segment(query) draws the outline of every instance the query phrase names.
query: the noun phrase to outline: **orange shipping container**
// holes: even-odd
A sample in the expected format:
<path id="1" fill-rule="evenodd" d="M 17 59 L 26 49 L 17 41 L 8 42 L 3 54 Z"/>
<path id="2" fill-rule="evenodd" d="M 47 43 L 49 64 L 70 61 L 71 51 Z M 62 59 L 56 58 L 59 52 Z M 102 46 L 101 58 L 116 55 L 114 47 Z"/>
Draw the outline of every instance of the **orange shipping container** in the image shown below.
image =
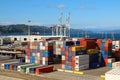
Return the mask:
<path id="1" fill-rule="evenodd" d="M 13 70 L 13 65 L 10 65 L 10 70 Z"/>
<path id="2" fill-rule="evenodd" d="M 53 61 L 55 59 L 51 58 L 45 58 L 45 61 Z"/>
<path id="3" fill-rule="evenodd" d="M 108 58 L 105 58 L 104 61 L 105 62 L 105 66 L 108 66 Z"/>
<path id="4" fill-rule="evenodd" d="M 102 43 L 102 39 L 98 39 L 96 43 L 97 43 L 98 49 L 101 50 L 102 49 L 101 45 Z"/>
<path id="5" fill-rule="evenodd" d="M 53 50 L 53 46 L 45 46 L 45 50 Z"/>
<path id="6" fill-rule="evenodd" d="M 65 60 L 62 60 L 62 64 L 65 64 Z"/>

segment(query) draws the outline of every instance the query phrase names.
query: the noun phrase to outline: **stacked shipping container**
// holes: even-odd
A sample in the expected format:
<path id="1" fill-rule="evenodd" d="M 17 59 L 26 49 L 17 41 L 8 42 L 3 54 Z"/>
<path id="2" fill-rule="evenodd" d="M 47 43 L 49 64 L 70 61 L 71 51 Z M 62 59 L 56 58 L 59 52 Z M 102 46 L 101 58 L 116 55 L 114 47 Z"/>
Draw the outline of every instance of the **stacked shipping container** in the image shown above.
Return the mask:
<path id="1" fill-rule="evenodd" d="M 118 40 L 114 41 L 112 43 L 112 50 L 114 54 L 113 53 L 113 57 L 115 57 L 116 61 L 120 61 L 120 41 Z"/>
<path id="2" fill-rule="evenodd" d="M 117 69 L 113 69 L 105 73 L 105 80 L 119 80 L 120 78 L 120 68 L 115 68 Z"/>
<path id="3" fill-rule="evenodd" d="M 69 40 L 71 41 L 65 41 L 64 44 L 63 48 L 61 49 L 62 51 L 62 64 L 59 65 L 60 70 L 61 69 L 68 70 L 74 70 L 79 71 L 84 69 L 88 69 L 89 67 L 89 55 L 85 55 L 86 53 L 86 48 L 84 46 L 80 46 L 80 42 L 79 41 L 75 41 Z"/>
<path id="4" fill-rule="evenodd" d="M 112 56 L 112 40 L 108 40 L 104 39 L 103 41 L 102 39 L 101 50 L 101 66 L 105 66 L 103 65 L 108 66 L 108 58 L 111 58 Z"/>
<path id="5" fill-rule="evenodd" d="M 28 42 L 28 45 L 26 47 L 26 63 L 33 63 L 46 65 L 53 64 L 54 60 L 54 56 L 55 57 L 53 53 L 53 41 L 44 41 L 38 42 L 34 41 L 36 42 Z"/>
<path id="6" fill-rule="evenodd" d="M 87 38 L 85 39 L 78 39 L 80 40 L 80 44 L 81 46 L 85 46 L 86 48 L 86 53 L 89 54 L 89 68 L 95 68 L 99 67 L 99 52 L 96 41 L 98 40 L 96 39 L 91 39 Z"/>

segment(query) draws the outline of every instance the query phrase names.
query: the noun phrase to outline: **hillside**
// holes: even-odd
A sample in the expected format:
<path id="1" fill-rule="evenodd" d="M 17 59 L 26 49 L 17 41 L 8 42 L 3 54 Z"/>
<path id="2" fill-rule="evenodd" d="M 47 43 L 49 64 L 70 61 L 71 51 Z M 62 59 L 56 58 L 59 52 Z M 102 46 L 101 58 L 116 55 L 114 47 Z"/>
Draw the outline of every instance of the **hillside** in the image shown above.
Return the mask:
<path id="1" fill-rule="evenodd" d="M 28 34 L 28 25 L 22 24 L 18 24 L 14 25 L 15 24 L 11 25 L 0 25 L 0 34 L 3 35 L 8 34 L 6 35 L 10 34 L 14 35 L 13 34 L 15 35 L 22 34 Z M 49 34 L 50 36 L 51 32 L 51 29 L 50 28 L 45 26 L 41 26 L 31 25 L 30 28 L 31 34 L 36 34 L 38 31 L 40 35 L 48 35 Z M 86 32 L 84 30 L 76 29 L 72 29 L 69 31 L 73 34 Z M 91 31 L 86 31 L 89 32 Z"/>

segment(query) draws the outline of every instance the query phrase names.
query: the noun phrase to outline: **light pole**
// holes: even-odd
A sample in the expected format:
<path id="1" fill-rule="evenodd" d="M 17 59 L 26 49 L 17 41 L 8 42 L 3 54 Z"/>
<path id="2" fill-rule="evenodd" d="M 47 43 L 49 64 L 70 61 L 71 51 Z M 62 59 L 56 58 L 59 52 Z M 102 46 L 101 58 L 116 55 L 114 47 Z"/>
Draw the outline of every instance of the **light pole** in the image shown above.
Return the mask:
<path id="1" fill-rule="evenodd" d="M 29 22 L 30 24 L 31 20 L 28 20 L 28 38 L 30 42 L 30 27 Z"/>
<path id="2" fill-rule="evenodd" d="M 30 25 L 28 24 L 28 35 L 30 36 Z M 32 21 L 30 20 L 28 20 L 28 23 L 29 23 Z"/>

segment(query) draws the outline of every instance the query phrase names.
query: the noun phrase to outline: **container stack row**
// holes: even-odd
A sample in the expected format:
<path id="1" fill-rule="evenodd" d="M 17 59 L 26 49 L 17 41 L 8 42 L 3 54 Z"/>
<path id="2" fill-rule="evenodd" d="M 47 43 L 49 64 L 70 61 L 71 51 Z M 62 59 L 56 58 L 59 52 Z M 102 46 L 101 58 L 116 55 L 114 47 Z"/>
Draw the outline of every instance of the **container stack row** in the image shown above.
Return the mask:
<path id="1" fill-rule="evenodd" d="M 54 57 L 55 57 L 53 53 L 54 53 L 53 50 L 53 43 L 55 42 L 51 41 L 44 41 L 38 42 L 34 41 L 36 42 L 28 42 L 28 46 L 27 44 L 25 51 L 26 49 L 26 63 L 32 63 L 46 65 L 53 64 L 54 62 Z"/>
<path id="2" fill-rule="evenodd" d="M 97 68 L 101 65 L 99 64 L 100 62 L 100 58 L 99 49 L 96 42 L 98 40 L 96 39 L 91 39 L 87 38 L 85 39 L 79 39 L 80 41 L 80 46 L 82 46 L 86 47 L 86 52 L 89 56 L 89 68 Z"/>
<path id="3" fill-rule="evenodd" d="M 90 68 L 89 67 L 89 55 L 86 55 L 86 48 L 84 46 L 80 46 L 80 41 L 78 44 L 78 41 L 67 41 L 63 43 L 65 44 L 64 45 L 62 49 L 61 48 L 62 52 L 62 64 L 59 65 L 59 68 L 65 70 L 74 70 L 78 71 L 86 69 Z"/>
<path id="4" fill-rule="evenodd" d="M 31 73 L 34 74 L 38 74 L 42 73 L 51 72 L 54 70 L 54 66 L 46 65 L 30 64 L 23 63 L 17 62 L 11 62 L 7 63 L 2 63 L 1 68 L 1 69 L 12 70 L 25 73 L 27 74 Z"/>

